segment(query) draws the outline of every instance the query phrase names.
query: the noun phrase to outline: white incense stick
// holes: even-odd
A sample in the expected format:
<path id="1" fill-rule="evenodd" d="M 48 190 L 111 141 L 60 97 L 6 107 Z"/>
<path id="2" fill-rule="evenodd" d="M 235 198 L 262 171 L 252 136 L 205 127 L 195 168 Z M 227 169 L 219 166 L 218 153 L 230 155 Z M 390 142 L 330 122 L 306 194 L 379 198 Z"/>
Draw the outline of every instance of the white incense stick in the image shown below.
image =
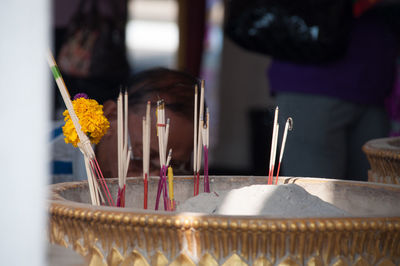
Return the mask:
<path id="1" fill-rule="evenodd" d="M 163 100 L 161 107 L 161 128 L 160 132 L 161 134 L 160 138 L 161 144 L 162 150 L 161 148 L 162 160 L 162 165 L 165 165 L 166 163 L 166 155 L 165 138 L 165 129 L 166 125 L 165 120 L 165 104 Z"/>
<path id="2" fill-rule="evenodd" d="M 209 122 L 210 118 L 209 110 L 210 109 L 206 108 L 206 121 L 207 127 L 206 134 L 207 132 L 206 137 L 206 147 L 209 148 L 209 134 L 210 120 Z"/>
<path id="3" fill-rule="evenodd" d="M 203 141 L 201 140 L 203 139 L 202 136 L 203 125 L 204 121 L 202 116 L 200 119 L 199 127 L 198 138 L 197 155 L 197 167 L 196 172 L 199 172 L 201 168 L 202 150 Z"/>
<path id="4" fill-rule="evenodd" d="M 146 169 L 146 162 L 147 152 L 146 148 L 147 142 L 147 132 L 146 117 L 143 117 L 142 124 L 142 154 L 143 160 L 142 158 L 143 175 L 143 179 L 145 179 Z"/>
<path id="5" fill-rule="evenodd" d="M 161 106 L 161 101 L 157 101 L 156 117 L 157 119 L 156 125 L 158 141 L 159 151 L 159 157 L 160 167 L 162 167 L 162 142 L 164 141 L 160 141 L 161 137 L 161 131 L 162 131 L 160 126 L 161 122 L 161 111 L 160 104 Z"/>
<path id="6" fill-rule="evenodd" d="M 117 142 L 118 162 L 118 180 L 119 188 L 123 189 L 123 185 L 122 172 L 123 174 L 122 165 L 122 151 L 123 143 L 122 145 L 123 137 L 123 118 L 122 111 L 123 113 L 122 98 L 122 94 L 120 91 L 117 101 Z"/>
<path id="7" fill-rule="evenodd" d="M 197 114 L 198 105 L 197 107 L 198 97 L 198 89 L 197 85 L 195 85 L 195 89 L 194 106 L 194 121 L 193 119 L 194 125 L 194 135 L 193 142 L 194 140 L 193 155 L 193 172 L 195 173 L 197 170 L 197 125 L 198 121 Z"/>
<path id="8" fill-rule="evenodd" d="M 165 139 L 165 106 L 163 101 L 159 101 L 157 115 L 157 124 L 158 132 L 159 146 L 160 166 L 161 167 L 165 165 L 166 161 L 166 156 Z"/>
<path id="9" fill-rule="evenodd" d="M 149 176 L 149 172 L 150 154 L 150 147 L 151 129 L 151 120 L 150 113 L 151 105 L 150 101 L 147 102 L 146 113 L 146 157 L 145 155 L 146 162 L 145 169 L 148 176 Z"/>
<path id="10" fill-rule="evenodd" d="M 276 107 L 274 116 L 273 129 L 272 134 L 271 147 L 270 156 L 269 171 L 273 170 L 272 169 L 273 161 L 274 140 L 276 132 L 276 129 L 278 117 L 279 108 L 277 107 Z"/>
<path id="11" fill-rule="evenodd" d="M 124 155 L 128 153 L 128 91 L 126 90 L 124 91 L 123 106 L 123 116 L 124 122 L 123 127 L 124 131 L 123 136 L 123 153 Z M 123 173 L 125 173 L 128 168 L 129 161 L 124 160 L 123 163 Z M 126 180 L 126 174 L 124 174 L 124 180 L 125 178 Z M 125 179 L 124 181 L 124 185 L 125 183 Z"/>
<path id="12" fill-rule="evenodd" d="M 273 142 L 273 146 L 272 163 L 272 176 L 273 174 L 274 168 L 275 166 L 277 146 L 278 140 L 279 129 L 279 125 L 277 122 L 276 126 L 276 130 Z"/>

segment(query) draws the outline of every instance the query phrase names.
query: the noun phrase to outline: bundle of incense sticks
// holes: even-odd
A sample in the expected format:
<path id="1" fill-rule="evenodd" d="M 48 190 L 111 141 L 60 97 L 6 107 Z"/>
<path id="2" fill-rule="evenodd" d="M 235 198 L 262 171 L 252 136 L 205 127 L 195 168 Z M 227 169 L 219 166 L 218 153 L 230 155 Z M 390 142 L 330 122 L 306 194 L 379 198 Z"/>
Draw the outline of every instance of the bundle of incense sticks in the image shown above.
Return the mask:
<path id="1" fill-rule="evenodd" d="M 157 192 L 155 210 L 158 210 L 161 193 L 163 193 L 164 207 L 165 210 L 170 210 L 169 202 L 168 198 L 167 183 L 166 178 L 168 163 L 167 165 L 166 151 L 168 142 L 169 126 L 169 119 L 165 123 L 165 105 L 163 100 L 159 100 L 157 103 L 157 108 L 156 112 L 157 120 L 157 132 L 159 147 L 160 174 L 160 179 L 159 179 Z M 172 151 L 171 150 L 168 157 L 172 156 L 171 155 Z M 168 162 L 169 164 L 170 157 Z"/>
<path id="2" fill-rule="evenodd" d="M 204 80 L 202 80 L 201 85 L 199 113 L 197 118 L 198 100 L 198 89 L 196 85 L 195 90 L 194 116 L 194 145 L 193 160 L 194 182 L 194 196 L 199 194 L 200 173 L 202 157 L 202 147 L 207 153 L 207 157 L 204 161 L 204 173 L 207 174 L 207 181 L 205 176 L 204 179 L 204 186 L 205 192 L 209 192 L 208 169 L 208 150 L 209 128 L 209 124 L 207 120 L 209 118 L 209 114 L 207 111 L 206 124 L 204 124 Z"/>
<path id="3" fill-rule="evenodd" d="M 147 102 L 146 111 L 146 115 L 143 119 L 142 125 L 143 127 L 142 140 L 143 150 L 142 155 L 143 153 L 143 168 L 144 190 L 144 209 L 147 209 L 148 197 L 148 179 L 149 175 L 150 153 L 150 140 L 151 136 L 150 129 L 151 124 L 150 111 L 151 105 L 150 101 Z"/>
<path id="4" fill-rule="evenodd" d="M 279 131 L 278 116 L 279 111 L 279 107 L 276 107 L 274 117 L 272 136 L 269 167 L 269 173 L 267 183 L 269 184 L 273 184 L 274 171 L 276 159 L 277 151 L 277 147 Z M 283 156 L 286 141 L 287 137 L 287 132 L 288 130 L 292 130 L 293 121 L 291 117 L 289 117 L 286 122 L 284 133 L 281 145 L 280 155 L 279 160 L 277 173 L 275 181 L 275 184 L 277 184 L 281 164 Z"/>
<path id="5" fill-rule="evenodd" d="M 125 207 L 126 180 L 129 164 L 131 154 L 132 150 L 129 144 L 128 121 L 128 93 L 126 89 L 124 92 L 120 91 L 117 101 L 117 134 L 118 138 L 117 142 L 118 160 L 118 184 L 117 207 Z"/>
<path id="6" fill-rule="evenodd" d="M 108 205 L 114 206 L 114 202 L 105 180 L 98 163 L 93 149 L 89 139 L 83 132 L 80 125 L 79 120 L 74 110 L 70 96 L 68 91 L 51 51 L 48 51 L 47 60 L 64 102 L 70 115 L 72 121 L 77 133 L 78 137 L 80 141 L 78 145 L 80 149 L 84 156 L 84 160 L 87 174 L 89 190 L 92 204 L 95 205 L 105 204 L 104 194 L 107 201 Z M 103 192 L 103 194 L 98 183 L 99 181 Z"/>

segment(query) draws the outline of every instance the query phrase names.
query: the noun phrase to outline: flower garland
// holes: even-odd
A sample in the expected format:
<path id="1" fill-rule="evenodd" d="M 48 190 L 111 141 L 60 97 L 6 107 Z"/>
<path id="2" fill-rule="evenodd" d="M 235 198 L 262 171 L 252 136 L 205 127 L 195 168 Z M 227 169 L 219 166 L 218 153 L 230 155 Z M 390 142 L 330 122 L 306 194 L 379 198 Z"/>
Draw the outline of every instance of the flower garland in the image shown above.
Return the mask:
<path id="1" fill-rule="evenodd" d="M 103 113 L 103 106 L 99 104 L 96 100 L 88 98 L 86 94 L 80 93 L 74 97 L 74 99 L 72 102 L 74 110 L 78 118 L 83 132 L 88 136 L 92 144 L 97 144 L 107 131 L 110 125 L 109 121 L 107 119 Z M 71 143 L 74 147 L 78 147 L 79 139 L 68 110 L 65 110 L 63 114 L 65 116 L 64 120 L 65 124 L 62 129 L 64 134 L 66 143 Z"/>

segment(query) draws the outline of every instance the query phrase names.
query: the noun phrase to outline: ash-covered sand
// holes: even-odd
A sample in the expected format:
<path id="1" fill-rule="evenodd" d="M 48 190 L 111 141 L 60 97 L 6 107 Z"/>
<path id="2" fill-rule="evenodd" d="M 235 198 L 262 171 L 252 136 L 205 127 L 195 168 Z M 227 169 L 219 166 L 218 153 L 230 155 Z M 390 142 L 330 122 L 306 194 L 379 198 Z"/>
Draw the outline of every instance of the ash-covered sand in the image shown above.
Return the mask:
<path id="1" fill-rule="evenodd" d="M 208 193 L 202 193 L 195 197 L 190 198 L 177 207 L 177 212 L 194 212 L 223 215 L 238 215 L 265 216 L 285 218 L 325 217 L 337 217 L 350 216 L 350 214 L 325 201 L 309 193 L 303 188 L 295 184 L 285 184 L 283 185 L 253 185 L 227 191 L 219 191 Z"/>

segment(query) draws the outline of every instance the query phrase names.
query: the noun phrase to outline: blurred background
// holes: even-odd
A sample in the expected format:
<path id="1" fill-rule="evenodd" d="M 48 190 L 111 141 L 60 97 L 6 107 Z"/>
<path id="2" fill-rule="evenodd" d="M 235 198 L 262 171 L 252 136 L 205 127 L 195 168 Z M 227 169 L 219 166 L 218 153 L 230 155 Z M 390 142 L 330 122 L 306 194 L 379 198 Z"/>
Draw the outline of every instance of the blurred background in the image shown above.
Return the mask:
<path id="1" fill-rule="evenodd" d="M 394 41 L 390 40 L 393 34 L 378 34 L 388 28 L 396 29 L 398 22 L 398 4 L 390 0 L 379 0 L 331 1 L 325 6 L 314 6 L 307 2 L 294 4 L 276 1 L 262 2 L 253 0 L 249 2 L 213 0 L 125 0 L 71 1 L 54 0 L 52 6 L 54 50 L 62 73 L 72 95 L 83 91 L 101 103 L 113 97 L 126 78 L 141 71 L 160 66 L 185 71 L 205 81 L 207 104 L 211 113 L 211 135 L 210 169 L 213 174 L 247 174 L 262 175 L 266 173 L 266 165 L 269 159 L 273 112 L 276 105 L 275 95 L 290 92 L 336 98 L 343 102 L 354 103 L 357 110 L 363 106 L 382 105 L 392 109 L 392 125 L 398 123 L 399 96 L 392 97 L 392 103 L 387 103 L 388 94 L 394 87 L 396 74 Z M 104 41 L 99 43 L 105 47 L 120 47 L 121 53 L 110 48 L 112 58 L 98 56 L 95 64 L 105 68 L 89 70 L 99 74 L 83 78 L 79 69 L 73 69 L 64 58 L 85 57 L 79 53 L 65 49 L 67 40 L 80 25 L 101 28 L 106 39 L 113 40 L 111 44 Z M 61 121 L 64 106 L 56 87 L 54 91 L 54 121 Z M 333 171 L 312 173 L 306 170 L 302 175 L 338 176 L 342 178 L 350 173 L 346 169 L 338 173 Z M 304 100 L 296 99 L 292 108 L 285 107 L 288 116 L 303 112 L 297 103 Z M 361 143 L 356 155 L 345 155 L 340 151 L 335 159 L 338 165 L 343 164 L 338 157 L 361 157 Z M 342 129 L 353 126 L 361 120 L 357 113 L 351 121 L 343 121 Z M 316 143 L 315 137 L 308 133 L 295 142 Z M 386 129 L 379 133 L 358 138 L 360 143 L 373 136 L 384 136 Z M 336 149 L 335 140 L 328 140 L 324 135 L 325 142 L 331 142 L 332 146 L 318 147 L 325 150 Z M 378 30 L 375 24 L 375 17 L 380 17 L 377 25 L 385 23 L 384 27 Z M 292 149 L 307 150 L 308 146 L 295 146 L 291 144 Z M 302 125 L 310 130 L 306 115 Z M 279 117 L 282 128 L 287 117 Z M 297 160 L 293 154 L 290 165 L 294 165 Z M 363 168 L 367 167 L 367 160 L 363 158 Z M 269 88 L 273 82 L 275 87 L 274 92 Z M 277 63 L 271 66 L 272 56 Z M 103 16 L 112 20 L 105 23 Z M 314 132 L 321 131 L 317 127 Z M 289 170 L 289 174 L 297 173 Z"/>
<path id="2" fill-rule="evenodd" d="M 215 174 L 264 174 L 269 151 L 268 135 L 271 129 L 269 114 L 275 107 L 269 92 L 265 71 L 270 61 L 269 57 L 243 50 L 223 35 L 224 13 L 224 2 L 220 0 L 190 1 L 178 0 L 130 0 L 128 1 L 117 1 L 122 14 L 126 14 L 125 40 L 127 60 L 132 74 L 154 67 L 165 67 L 187 71 L 193 75 L 205 80 L 206 88 L 206 101 L 211 113 L 211 138 L 210 167 Z M 71 18 L 79 4 L 79 0 L 67 1 L 55 0 L 53 4 L 55 29 L 54 41 L 56 54 L 60 52 L 61 47 L 67 33 Z M 62 119 L 64 106 L 55 87 L 55 121 Z M 89 90 L 89 95 L 97 94 L 102 83 L 97 81 L 96 93 Z M 106 1 L 99 1 L 104 10 L 108 9 Z M 65 73 L 66 84 L 73 84 Z"/>

